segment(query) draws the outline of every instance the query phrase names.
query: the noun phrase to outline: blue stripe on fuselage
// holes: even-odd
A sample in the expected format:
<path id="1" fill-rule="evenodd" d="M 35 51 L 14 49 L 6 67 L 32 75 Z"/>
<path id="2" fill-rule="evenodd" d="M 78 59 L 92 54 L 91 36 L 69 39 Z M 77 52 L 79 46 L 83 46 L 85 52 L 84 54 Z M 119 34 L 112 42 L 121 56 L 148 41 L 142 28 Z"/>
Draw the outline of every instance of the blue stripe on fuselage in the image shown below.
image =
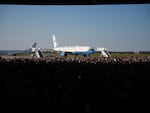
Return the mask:
<path id="1" fill-rule="evenodd" d="M 79 54 L 83 55 L 86 55 L 91 54 L 95 52 L 94 50 L 89 50 L 85 52 L 72 52 L 72 54 L 77 55 L 81 55 Z"/>

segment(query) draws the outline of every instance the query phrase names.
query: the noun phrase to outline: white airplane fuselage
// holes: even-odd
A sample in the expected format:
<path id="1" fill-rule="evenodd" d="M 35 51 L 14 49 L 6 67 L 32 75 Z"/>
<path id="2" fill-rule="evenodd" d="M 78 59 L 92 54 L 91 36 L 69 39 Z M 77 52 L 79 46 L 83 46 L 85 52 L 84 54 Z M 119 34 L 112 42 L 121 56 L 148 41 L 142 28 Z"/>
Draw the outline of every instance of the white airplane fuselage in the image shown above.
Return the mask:
<path id="1" fill-rule="evenodd" d="M 71 53 L 75 55 L 80 55 L 78 54 L 84 55 L 88 55 L 94 53 L 94 49 L 88 46 L 66 46 L 62 47 L 59 47 L 53 48 L 54 51 L 67 53 Z"/>
<path id="2" fill-rule="evenodd" d="M 59 51 L 70 52 L 86 52 L 91 49 L 93 48 L 86 46 L 63 46 L 65 47 L 60 47 L 54 48 L 55 51 Z"/>

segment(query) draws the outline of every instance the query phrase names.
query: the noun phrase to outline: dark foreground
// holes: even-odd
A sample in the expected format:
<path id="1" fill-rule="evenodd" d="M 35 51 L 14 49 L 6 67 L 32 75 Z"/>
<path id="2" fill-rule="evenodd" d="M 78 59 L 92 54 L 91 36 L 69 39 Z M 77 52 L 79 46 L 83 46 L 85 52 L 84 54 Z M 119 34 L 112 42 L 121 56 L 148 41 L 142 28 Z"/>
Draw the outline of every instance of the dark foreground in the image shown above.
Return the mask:
<path id="1" fill-rule="evenodd" d="M 149 80 L 150 72 L 150 57 L 133 57 L 99 58 L 98 59 L 92 58 L 85 58 L 87 59 L 79 58 L 62 58 L 40 59 L 5 59 L 0 57 L 0 71 L 2 87 L 1 94 L 1 107 L 4 112 L 46 112 L 69 113 L 75 113 L 79 112 L 86 113 L 92 113 L 115 112 L 125 113 L 132 112 L 150 112 L 149 105 L 150 107 L 150 95 L 149 91 L 150 87 L 150 78 Z"/>

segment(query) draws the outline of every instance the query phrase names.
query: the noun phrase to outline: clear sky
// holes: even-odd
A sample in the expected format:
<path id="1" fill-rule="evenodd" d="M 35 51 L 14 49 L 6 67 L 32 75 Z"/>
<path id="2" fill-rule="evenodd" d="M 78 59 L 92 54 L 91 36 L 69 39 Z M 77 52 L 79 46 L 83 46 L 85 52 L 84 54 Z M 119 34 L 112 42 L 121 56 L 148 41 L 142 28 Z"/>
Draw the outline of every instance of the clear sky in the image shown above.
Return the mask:
<path id="1" fill-rule="evenodd" d="M 131 51 L 146 50 L 150 50 L 150 4 L 126 4 L 122 5 L 57 5 L 12 5 L 0 5 L 0 50 L 16 49 L 19 50 L 27 49 L 31 47 L 32 43 L 37 42 L 39 48 L 52 48 L 52 34 L 56 34 L 55 35 L 58 41 L 62 46 L 67 45 L 65 46 L 82 45 L 88 45 L 96 48 L 97 46 L 101 47 L 102 46 L 106 47 L 109 51 Z"/>

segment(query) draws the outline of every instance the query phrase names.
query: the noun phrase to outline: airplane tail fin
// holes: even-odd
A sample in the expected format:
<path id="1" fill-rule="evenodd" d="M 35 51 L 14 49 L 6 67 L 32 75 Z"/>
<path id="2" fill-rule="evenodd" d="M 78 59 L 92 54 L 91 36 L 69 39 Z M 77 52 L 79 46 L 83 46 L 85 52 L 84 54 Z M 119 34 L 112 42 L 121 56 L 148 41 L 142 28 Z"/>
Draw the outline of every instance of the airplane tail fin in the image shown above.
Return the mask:
<path id="1" fill-rule="evenodd" d="M 32 46 L 32 48 L 35 48 L 37 44 L 36 41 Z"/>
<path id="2" fill-rule="evenodd" d="M 57 41 L 56 42 L 56 38 L 54 34 L 52 35 L 53 41 L 53 47 L 55 48 L 59 47 L 59 45 Z"/>

